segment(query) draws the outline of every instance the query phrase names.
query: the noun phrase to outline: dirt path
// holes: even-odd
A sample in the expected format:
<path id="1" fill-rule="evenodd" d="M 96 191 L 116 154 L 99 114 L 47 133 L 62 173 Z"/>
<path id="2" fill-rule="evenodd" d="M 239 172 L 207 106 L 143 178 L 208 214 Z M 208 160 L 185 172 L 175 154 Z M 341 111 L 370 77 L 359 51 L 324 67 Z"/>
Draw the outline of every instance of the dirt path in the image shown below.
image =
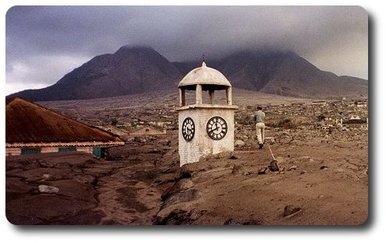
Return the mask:
<path id="1" fill-rule="evenodd" d="M 132 224 L 141 225 L 152 224 L 152 219 L 159 209 L 161 204 L 160 196 L 163 193 L 147 182 L 142 181 L 137 179 L 135 175 L 135 171 L 146 169 L 138 166 L 130 166 L 119 170 L 109 178 L 101 178 L 98 184 L 98 199 L 99 203 L 95 210 L 103 212 L 104 216 L 101 222 L 103 224 Z"/>

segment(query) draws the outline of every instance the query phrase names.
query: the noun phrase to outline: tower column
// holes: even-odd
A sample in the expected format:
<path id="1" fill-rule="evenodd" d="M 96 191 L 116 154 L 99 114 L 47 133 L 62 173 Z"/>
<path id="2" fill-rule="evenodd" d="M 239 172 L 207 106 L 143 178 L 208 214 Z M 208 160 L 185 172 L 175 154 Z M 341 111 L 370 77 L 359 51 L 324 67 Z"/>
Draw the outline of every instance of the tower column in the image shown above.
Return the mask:
<path id="1" fill-rule="evenodd" d="M 183 88 L 179 88 L 180 104 L 180 106 L 184 106 L 186 105 L 185 98 L 185 89 Z"/>
<path id="2" fill-rule="evenodd" d="M 228 105 L 232 105 L 232 87 L 228 87 L 226 90 L 226 94 L 227 102 Z"/>
<path id="3" fill-rule="evenodd" d="M 214 101 L 213 103 L 214 99 L 214 90 L 209 90 L 209 94 L 210 104 L 214 104 Z"/>
<path id="4" fill-rule="evenodd" d="M 196 87 L 196 104 L 202 104 L 202 86 L 199 84 L 197 84 Z"/>

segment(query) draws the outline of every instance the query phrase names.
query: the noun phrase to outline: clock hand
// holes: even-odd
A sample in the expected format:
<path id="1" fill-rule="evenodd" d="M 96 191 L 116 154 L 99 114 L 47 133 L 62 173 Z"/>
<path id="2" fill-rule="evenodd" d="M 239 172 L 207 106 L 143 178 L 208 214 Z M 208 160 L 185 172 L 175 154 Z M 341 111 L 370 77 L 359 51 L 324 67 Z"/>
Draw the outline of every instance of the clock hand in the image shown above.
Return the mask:
<path id="1" fill-rule="evenodd" d="M 215 124 L 215 128 L 212 129 L 208 131 L 210 133 L 216 130 L 218 130 L 218 128 L 220 128 L 217 124 L 216 122 Z"/>
<path id="2" fill-rule="evenodd" d="M 210 133 L 214 131 L 215 130 L 217 130 L 217 126 L 216 128 L 214 128 L 208 131 L 208 133 Z"/>

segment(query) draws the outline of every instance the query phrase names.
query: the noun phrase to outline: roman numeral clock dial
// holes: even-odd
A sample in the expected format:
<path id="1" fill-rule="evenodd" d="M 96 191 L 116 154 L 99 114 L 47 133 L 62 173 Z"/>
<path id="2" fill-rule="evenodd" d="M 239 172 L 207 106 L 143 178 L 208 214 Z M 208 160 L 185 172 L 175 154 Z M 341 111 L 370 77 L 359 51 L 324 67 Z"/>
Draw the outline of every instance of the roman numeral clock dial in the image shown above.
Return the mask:
<path id="1" fill-rule="evenodd" d="M 195 134 L 195 125 L 193 120 L 190 117 L 186 117 L 182 124 L 182 132 L 183 138 L 187 141 L 191 141 L 193 138 Z"/>
<path id="2" fill-rule="evenodd" d="M 225 120 L 221 117 L 217 116 L 213 117 L 208 121 L 206 128 L 207 132 L 207 133 L 210 138 L 214 140 L 220 140 L 225 137 L 225 136 L 227 133 L 227 124 Z"/>

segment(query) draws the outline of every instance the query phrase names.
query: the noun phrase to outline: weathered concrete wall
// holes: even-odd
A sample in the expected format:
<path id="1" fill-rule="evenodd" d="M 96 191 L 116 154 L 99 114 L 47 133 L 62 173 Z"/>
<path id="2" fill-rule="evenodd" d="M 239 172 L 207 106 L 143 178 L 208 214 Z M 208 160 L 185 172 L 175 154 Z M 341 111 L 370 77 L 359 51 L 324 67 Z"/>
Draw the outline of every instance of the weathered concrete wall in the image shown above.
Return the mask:
<path id="1" fill-rule="evenodd" d="M 88 153 L 92 153 L 93 152 L 93 148 L 91 147 L 78 147 L 77 146 L 76 151 Z"/>
<path id="2" fill-rule="evenodd" d="M 234 109 L 218 108 L 219 109 L 196 108 L 183 110 L 179 110 L 179 144 L 180 166 L 185 165 L 183 164 L 198 162 L 202 158 L 208 155 L 216 154 L 224 152 L 230 152 L 234 151 Z M 206 130 L 206 125 L 210 118 L 215 116 L 220 116 L 226 121 L 228 129 L 227 134 L 220 140 L 214 140 L 209 137 Z M 182 124 L 185 118 L 188 117 L 192 118 L 195 124 L 195 134 L 192 140 L 188 142 L 183 138 L 182 131 Z"/>
<path id="3" fill-rule="evenodd" d="M 42 147 L 41 149 L 41 153 L 49 153 L 58 152 L 59 148 L 57 147 Z"/>
<path id="4" fill-rule="evenodd" d="M 21 148 L 6 148 L 6 156 L 12 156 L 21 155 Z"/>

